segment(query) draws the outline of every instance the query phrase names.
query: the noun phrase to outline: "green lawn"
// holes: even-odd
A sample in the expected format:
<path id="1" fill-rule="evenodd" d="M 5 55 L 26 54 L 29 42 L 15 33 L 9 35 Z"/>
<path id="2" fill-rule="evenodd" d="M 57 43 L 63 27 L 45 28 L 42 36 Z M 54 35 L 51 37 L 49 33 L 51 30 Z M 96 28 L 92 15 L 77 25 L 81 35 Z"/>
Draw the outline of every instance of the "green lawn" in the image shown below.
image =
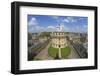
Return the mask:
<path id="1" fill-rule="evenodd" d="M 59 49 L 58 48 L 54 48 L 50 46 L 48 49 L 48 52 L 51 57 L 55 58 L 56 56 L 57 54 L 58 56 Z M 67 58 L 71 51 L 70 47 L 64 47 L 66 48 L 61 48 L 61 54 L 62 58 Z"/>
<path id="2" fill-rule="evenodd" d="M 71 51 L 70 47 L 64 47 L 66 48 L 61 48 L 61 54 L 62 58 L 67 58 Z"/>
<path id="3" fill-rule="evenodd" d="M 54 48 L 50 46 L 48 49 L 48 52 L 51 57 L 55 58 L 58 53 L 58 49 L 56 48 Z"/>

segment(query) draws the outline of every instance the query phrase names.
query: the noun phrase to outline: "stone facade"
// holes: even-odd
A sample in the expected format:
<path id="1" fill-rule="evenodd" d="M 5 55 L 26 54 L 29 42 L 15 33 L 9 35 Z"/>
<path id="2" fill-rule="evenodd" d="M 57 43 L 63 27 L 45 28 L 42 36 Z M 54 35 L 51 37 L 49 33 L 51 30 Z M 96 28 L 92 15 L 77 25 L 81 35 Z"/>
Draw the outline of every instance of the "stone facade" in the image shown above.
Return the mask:
<path id="1" fill-rule="evenodd" d="M 63 32 L 53 32 L 51 33 L 52 41 L 52 47 L 57 48 L 63 48 L 67 46 L 66 34 Z"/>

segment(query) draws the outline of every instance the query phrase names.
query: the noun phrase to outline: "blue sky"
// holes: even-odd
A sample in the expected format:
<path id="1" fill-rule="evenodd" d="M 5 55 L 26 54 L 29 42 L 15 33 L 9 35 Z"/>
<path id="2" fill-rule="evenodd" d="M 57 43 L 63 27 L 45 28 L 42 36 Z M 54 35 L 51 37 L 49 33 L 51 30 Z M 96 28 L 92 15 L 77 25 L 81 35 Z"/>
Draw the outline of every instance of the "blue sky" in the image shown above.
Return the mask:
<path id="1" fill-rule="evenodd" d="M 58 31 L 57 28 L 59 25 L 63 27 L 62 31 L 67 32 L 87 32 L 88 22 L 88 17 L 84 17 L 74 16 L 54 16 L 40 15 L 29 15 L 27 16 L 28 20 L 27 19 L 28 23 L 28 32 L 36 33 L 37 32 L 45 32 L 43 31 L 47 32 Z"/>

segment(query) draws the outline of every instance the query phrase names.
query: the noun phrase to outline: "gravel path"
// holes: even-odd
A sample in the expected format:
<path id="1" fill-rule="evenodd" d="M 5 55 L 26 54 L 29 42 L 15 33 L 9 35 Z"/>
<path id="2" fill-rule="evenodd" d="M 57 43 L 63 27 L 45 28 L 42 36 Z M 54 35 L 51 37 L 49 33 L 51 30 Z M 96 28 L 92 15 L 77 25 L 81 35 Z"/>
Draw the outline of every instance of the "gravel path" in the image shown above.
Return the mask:
<path id="1" fill-rule="evenodd" d="M 35 59 L 48 60 L 52 60 L 53 58 L 48 55 L 48 48 L 49 48 L 51 43 L 50 43 L 38 54 L 35 58 Z"/>
<path id="2" fill-rule="evenodd" d="M 78 54 L 73 47 L 73 46 L 70 45 L 71 51 L 71 53 L 68 57 L 68 59 L 76 59 L 80 58 Z"/>

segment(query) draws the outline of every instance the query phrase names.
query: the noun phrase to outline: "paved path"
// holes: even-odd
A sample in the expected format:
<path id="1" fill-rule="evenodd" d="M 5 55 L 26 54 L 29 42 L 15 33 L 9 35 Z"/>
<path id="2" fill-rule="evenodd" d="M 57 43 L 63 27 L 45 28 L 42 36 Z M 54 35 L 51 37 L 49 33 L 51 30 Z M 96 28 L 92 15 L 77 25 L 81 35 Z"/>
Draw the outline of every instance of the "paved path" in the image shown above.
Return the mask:
<path id="1" fill-rule="evenodd" d="M 38 54 L 35 58 L 35 59 L 48 60 L 52 60 L 53 58 L 48 55 L 48 49 L 50 46 L 51 42 Z"/>
<path id="2" fill-rule="evenodd" d="M 72 45 L 70 45 L 71 51 L 71 53 L 68 57 L 68 59 L 76 59 L 80 58 L 78 54 L 75 50 Z"/>

